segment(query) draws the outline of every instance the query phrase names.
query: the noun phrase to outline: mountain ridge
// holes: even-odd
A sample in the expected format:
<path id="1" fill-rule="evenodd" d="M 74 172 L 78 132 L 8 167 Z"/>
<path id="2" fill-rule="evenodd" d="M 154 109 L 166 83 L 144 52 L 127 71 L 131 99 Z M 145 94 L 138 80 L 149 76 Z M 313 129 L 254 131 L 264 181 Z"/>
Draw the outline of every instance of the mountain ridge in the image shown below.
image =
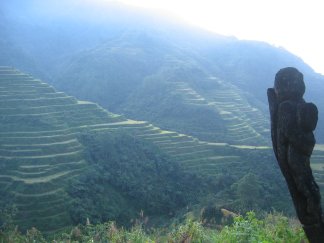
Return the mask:
<path id="1" fill-rule="evenodd" d="M 34 6 L 26 4 L 26 10 L 22 12 L 13 6 L 17 3 L 5 3 L 5 15 L 1 17 L 8 30 L 3 38 L 8 38 L 12 40 L 11 45 L 15 45 L 27 54 L 30 61 L 22 62 L 9 53 L 6 56 L 16 62 L 16 66 L 31 73 L 47 81 L 56 87 L 81 99 L 91 100 L 116 113 L 124 114 L 136 120 L 148 120 L 165 129 L 178 129 L 180 128 L 160 121 L 163 117 L 154 119 L 141 113 L 144 108 L 140 103 L 147 105 L 145 101 L 130 99 L 127 104 L 127 97 L 141 96 L 137 92 L 142 92 L 142 97 L 145 90 L 140 90 L 146 80 L 164 80 L 189 83 L 199 87 L 199 82 L 203 85 L 204 80 L 208 77 L 215 77 L 237 87 L 244 95 L 250 104 L 262 112 L 264 117 L 269 117 L 266 96 L 266 89 L 272 86 L 275 73 L 281 68 L 288 66 L 294 66 L 304 73 L 307 89 L 305 97 L 318 105 L 320 115 L 316 135 L 319 142 L 324 142 L 323 134 L 324 129 L 322 113 L 324 101 L 319 91 L 323 88 L 324 82 L 323 76 L 315 73 L 311 68 L 300 59 L 282 48 L 277 48 L 263 42 L 239 40 L 235 38 L 222 36 L 172 20 L 168 21 L 162 16 L 155 20 L 152 15 L 140 9 L 120 5 L 108 4 L 101 9 L 97 19 L 93 15 L 96 11 L 95 7 L 87 6 L 82 17 L 78 11 L 67 3 L 66 13 L 56 15 L 54 10 L 39 1 L 34 1 Z M 191 132 L 189 128 L 177 131 L 186 133 Z M 179 125 L 187 122 L 178 119 Z M 137 106 L 137 110 L 131 111 L 131 107 Z M 33 68 L 26 64 L 34 62 Z M 200 129 L 196 124 L 193 129 Z M 110 16 L 104 13 L 115 13 Z M 86 7 L 81 4 L 79 8 Z M 161 111 L 165 108 L 160 106 Z M 14 17 L 19 14 L 19 18 Z M 193 135 L 198 134 L 193 131 Z M 268 139 L 269 135 L 264 136 Z"/>

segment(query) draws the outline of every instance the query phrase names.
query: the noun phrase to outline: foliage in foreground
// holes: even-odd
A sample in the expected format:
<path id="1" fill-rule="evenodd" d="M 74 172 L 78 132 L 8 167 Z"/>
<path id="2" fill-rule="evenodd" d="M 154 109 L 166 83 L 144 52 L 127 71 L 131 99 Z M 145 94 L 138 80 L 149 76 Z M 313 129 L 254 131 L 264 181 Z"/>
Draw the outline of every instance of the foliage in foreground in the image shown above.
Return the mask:
<path id="1" fill-rule="evenodd" d="M 117 227 L 114 222 L 108 222 L 103 224 L 80 226 L 73 228 L 70 233 L 64 233 L 56 236 L 52 236 L 53 240 L 46 240 L 38 230 L 33 228 L 24 235 L 19 232 L 16 227 L 7 227 L 4 231 L 0 231 L 0 242 L 16 243 L 35 242 L 99 242 L 128 243 L 148 243 L 161 242 L 176 243 L 181 242 L 190 243 L 207 243 L 211 242 L 234 243 L 261 243 L 273 243 L 284 242 L 295 243 L 308 242 L 300 226 L 282 215 L 276 213 L 266 215 L 263 219 L 258 219 L 254 212 L 249 212 L 244 216 L 238 216 L 234 218 L 233 224 L 224 227 L 220 230 L 204 227 L 201 222 L 188 218 L 185 223 L 177 226 L 173 226 L 170 230 L 166 231 L 162 229 L 156 230 L 146 230 L 143 223 L 138 224 L 129 230 Z"/>

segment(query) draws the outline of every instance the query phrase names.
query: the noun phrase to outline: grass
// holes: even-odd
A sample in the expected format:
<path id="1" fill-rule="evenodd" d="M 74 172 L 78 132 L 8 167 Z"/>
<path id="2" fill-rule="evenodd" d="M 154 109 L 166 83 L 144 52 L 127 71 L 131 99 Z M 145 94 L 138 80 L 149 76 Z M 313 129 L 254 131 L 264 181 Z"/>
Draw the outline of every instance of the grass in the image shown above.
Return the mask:
<path id="1" fill-rule="evenodd" d="M 0 232 L 0 240 L 7 242 L 14 242 L 18 243 L 27 242 L 60 242 L 64 243 L 73 242 L 90 242 L 97 243 L 101 242 L 122 243 L 156 243 L 160 242 L 177 243 L 181 242 L 186 243 L 269 243 L 286 242 L 293 243 L 308 242 L 304 233 L 300 225 L 296 220 L 287 218 L 277 213 L 268 214 L 260 218 L 256 217 L 255 212 L 249 212 L 245 215 L 234 216 L 233 223 L 227 226 L 213 225 L 206 227 L 202 221 L 193 218 L 189 216 L 183 223 L 173 225 L 168 228 L 164 228 L 150 229 L 146 228 L 145 218 L 139 219 L 135 225 L 130 229 L 126 229 L 119 227 L 113 222 L 108 222 L 103 224 L 93 225 L 89 222 L 85 225 L 80 225 L 73 228 L 69 232 L 62 229 L 63 233 L 47 235 L 45 239 L 41 232 L 35 228 L 29 229 L 26 234 L 22 234 L 12 226 L 8 226 L 5 231 Z"/>

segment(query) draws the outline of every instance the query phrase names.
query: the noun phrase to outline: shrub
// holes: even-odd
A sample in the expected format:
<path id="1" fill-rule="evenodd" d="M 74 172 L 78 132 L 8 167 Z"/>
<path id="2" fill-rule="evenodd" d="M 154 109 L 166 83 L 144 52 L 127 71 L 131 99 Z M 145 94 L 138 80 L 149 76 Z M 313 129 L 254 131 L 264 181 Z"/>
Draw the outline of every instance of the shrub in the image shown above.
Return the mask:
<path id="1" fill-rule="evenodd" d="M 218 236 L 217 242 L 232 243 L 247 243 L 245 242 L 254 243 L 272 243 L 285 242 L 294 243 L 307 242 L 306 237 L 301 227 L 291 227 L 288 223 L 288 218 L 276 213 L 267 215 L 265 219 L 261 220 L 256 218 L 255 213 L 251 211 L 247 213 L 245 217 L 241 216 L 234 217 L 234 223 L 230 226 L 225 226 Z"/>

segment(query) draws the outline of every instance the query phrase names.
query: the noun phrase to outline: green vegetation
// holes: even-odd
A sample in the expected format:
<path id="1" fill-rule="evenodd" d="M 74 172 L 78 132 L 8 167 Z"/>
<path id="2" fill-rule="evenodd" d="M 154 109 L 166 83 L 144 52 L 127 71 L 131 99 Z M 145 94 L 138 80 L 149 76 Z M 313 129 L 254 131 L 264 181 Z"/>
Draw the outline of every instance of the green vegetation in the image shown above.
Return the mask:
<path id="1" fill-rule="evenodd" d="M 17 212 L 12 219 L 23 231 L 34 226 L 48 235 L 53 231 L 59 231 L 72 224 L 84 223 L 88 219 L 95 224 L 112 220 L 127 226 L 136 213 L 143 209 L 150 217 L 153 225 L 162 225 L 188 211 L 199 211 L 207 206 L 213 212 L 223 207 L 242 213 L 252 209 L 258 211 L 275 209 L 292 215 L 289 198 L 275 163 L 270 148 L 253 146 L 234 146 L 224 143 L 210 143 L 201 141 L 194 137 L 171 131 L 165 131 L 146 122 L 134 121 L 106 111 L 94 103 L 78 101 L 29 76 L 10 68 L 2 67 L 0 71 L 0 98 L 1 106 L 0 141 L 0 153 L 2 170 L 0 175 L 1 193 L 15 205 Z M 254 191 L 253 199 L 248 199 L 249 191 Z M 213 213 L 209 213 L 207 217 L 214 217 Z"/>
<path id="2" fill-rule="evenodd" d="M 128 230 L 124 228 L 116 226 L 115 222 L 110 222 L 94 225 L 89 223 L 86 225 L 80 225 L 73 228 L 71 232 L 53 235 L 46 239 L 42 235 L 35 227 L 31 229 L 24 235 L 11 226 L 0 232 L 0 241 L 20 243 L 25 242 L 97 242 L 128 243 L 168 242 L 173 243 L 184 242 L 207 243 L 271 243 L 286 242 L 293 243 L 308 242 L 299 224 L 277 213 L 265 215 L 263 218 L 257 218 L 254 212 L 250 211 L 244 216 L 235 216 L 232 224 L 224 226 L 220 229 L 204 226 L 202 222 L 193 219 L 189 217 L 181 224 L 173 225 L 165 229 L 147 229 L 145 221 L 142 214 L 142 220 L 138 221 L 135 225 Z"/>
<path id="3" fill-rule="evenodd" d="M 72 217 L 75 223 L 86 222 L 87 217 L 91 222 L 98 223 L 113 219 L 126 225 L 134 217 L 135 213 L 144 210 L 149 216 L 162 217 L 168 218 L 175 215 L 176 211 L 194 202 L 205 193 L 212 190 L 211 186 L 206 183 L 193 174 L 185 173 L 170 159 L 168 155 L 163 153 L 158 147 L 147 141 L 139 139 L 121 131 L 117 131 L 112 133 L 92 133 L 82 134 L 80 141 L 85 145 L 91 167 L 84 175 L 69 186 L 68 192 L 75 200 L 71 208 Z"/>

